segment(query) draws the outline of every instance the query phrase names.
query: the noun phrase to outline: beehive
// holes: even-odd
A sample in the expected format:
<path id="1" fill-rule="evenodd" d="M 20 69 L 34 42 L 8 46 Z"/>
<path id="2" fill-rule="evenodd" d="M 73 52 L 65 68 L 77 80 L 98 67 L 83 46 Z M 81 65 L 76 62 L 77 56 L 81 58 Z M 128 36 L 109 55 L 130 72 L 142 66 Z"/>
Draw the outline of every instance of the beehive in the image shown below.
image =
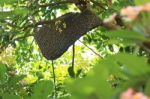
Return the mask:
<path id="1" fill-rule="evenodd" d="M 43 26 L 37 29 L 36 27 L 36 32 L 34 36 L 37 43 L 38 44 L 41 51 L 44 57 L 49 60 L 54 60 L 60 57 L 71 45 L 75 43 L 75 41 L 79 39 L 82 36 L 92 29 L 96 27 L 101 24 L 101 21 L 99 17 L 97 16 L 92 12 L 88 10 L 85 11 L 81 13 L 68 13 L 59 17 L 55 19 L 50 21 L 49 24 L 47 24 L 41 25 Z"/>

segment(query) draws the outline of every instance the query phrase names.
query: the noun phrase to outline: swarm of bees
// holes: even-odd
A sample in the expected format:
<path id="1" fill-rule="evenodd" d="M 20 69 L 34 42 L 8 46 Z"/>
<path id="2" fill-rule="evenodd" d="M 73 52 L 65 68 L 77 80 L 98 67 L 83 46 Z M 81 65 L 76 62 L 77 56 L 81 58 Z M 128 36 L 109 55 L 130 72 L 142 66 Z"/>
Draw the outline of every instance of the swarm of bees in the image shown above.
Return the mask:
<path id="1" fill-rule="evenodd" d="M 82 36 L 92 29 L 100 25 L 101 24 L 101 20 L 100 19 L 96 14 L 91 11 L 87 9 L 84 9 L 84 11 L 82 11 L 79 13 L 75 13 L 71 12 L 61 16 L 57 18 L 50 21 L 49 24 L 42 25 L 42 27 L 38 28 L 36 31 L 35 36 L 34 36 L 37 43 L 38 44 L 41 51 L 44 57 L 49 60 L 54 60 L 60 57 L 63 53 L 67 51 L 68 48 L 72 45 Z"/>

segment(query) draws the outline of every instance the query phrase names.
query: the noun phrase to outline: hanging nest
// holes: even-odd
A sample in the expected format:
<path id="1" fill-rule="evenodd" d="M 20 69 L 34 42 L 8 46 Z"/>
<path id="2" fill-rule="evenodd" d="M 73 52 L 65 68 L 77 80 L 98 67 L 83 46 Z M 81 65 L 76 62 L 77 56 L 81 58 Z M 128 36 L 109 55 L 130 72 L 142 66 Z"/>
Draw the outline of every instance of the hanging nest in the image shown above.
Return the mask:
<path id="1" fill-rule="evenodd" d="M 75 41 L 79 39 L 82 36 L 92 29 L 102 24 L 100 18 L 97 16 L 92 12 L 88 10 L 83 11 L 85 12 L 77 13 L 68 13 L 59 17 L 55 19 L 50 21 L 49 24 L 45 24 L 35 30 L 36 31 L 34 36 L 37 43 L 38 44 L 41 51 L 44 57 L 49 60 L 54 60 L 60 57 L 63 53 L 67 51 L 67 50 L 71 45 L 75 43 Z"/>

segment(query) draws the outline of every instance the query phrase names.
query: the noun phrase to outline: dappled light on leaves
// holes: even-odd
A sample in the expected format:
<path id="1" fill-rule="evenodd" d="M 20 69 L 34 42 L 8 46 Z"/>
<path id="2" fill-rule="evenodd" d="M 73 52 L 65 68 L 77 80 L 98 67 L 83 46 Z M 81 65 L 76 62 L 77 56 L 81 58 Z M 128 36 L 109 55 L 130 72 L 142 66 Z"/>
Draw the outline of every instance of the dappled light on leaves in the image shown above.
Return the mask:
<path id="1" fill-rule="evenodd" d="M 150 0 L 0 0 L 0 99 L 150 99 Z"/>

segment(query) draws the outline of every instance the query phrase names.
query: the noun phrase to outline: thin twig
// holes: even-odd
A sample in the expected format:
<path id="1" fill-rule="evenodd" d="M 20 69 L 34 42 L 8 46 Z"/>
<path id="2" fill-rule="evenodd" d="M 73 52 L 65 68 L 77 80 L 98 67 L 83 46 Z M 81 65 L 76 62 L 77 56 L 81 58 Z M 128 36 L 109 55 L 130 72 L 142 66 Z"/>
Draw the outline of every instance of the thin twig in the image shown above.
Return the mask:
<path id="1" fill-rule="evenodd" d="M 52 59 L 52 64 L 53 76 L 54 88 L 54 98 L 58 97 L 57 96 L 57 89 L 56 80 L 55 69 L 54 65 L 54 61 Z"/>
<path id="2" fill-rule="evenodd" d="M 33 28 L 39 25 L 50 24 L 52 20 L 42 20 L 44 21 L 35 22 L 37 23 L 30 24 L 24 27 L 24 30 L 28 28 Z"/>
<path id="3" fill-rule="evenodd" d="M 73 53 L 72 54 L 72 69 L 74 72 L 74 65 L 75 53 L 75 44 L 73 44 L 72 49 Z"/>
<path id="4" fill-rule="evenodd" d="M 12 42 L 17 41 L 21 39 L 27 38 L 28 37 L 33 36 L 33 34 L 29 34 L 24 36 L 18 37 L 12 40 Z"/>
<path id="5" fill-rule="evenodd" d="M 89 49 L 96 55 L 103 59 L 103 57 L 91 48 L 87 45 L 85 44 L 80 40 L 77 40 L 80 42 Z"/>

